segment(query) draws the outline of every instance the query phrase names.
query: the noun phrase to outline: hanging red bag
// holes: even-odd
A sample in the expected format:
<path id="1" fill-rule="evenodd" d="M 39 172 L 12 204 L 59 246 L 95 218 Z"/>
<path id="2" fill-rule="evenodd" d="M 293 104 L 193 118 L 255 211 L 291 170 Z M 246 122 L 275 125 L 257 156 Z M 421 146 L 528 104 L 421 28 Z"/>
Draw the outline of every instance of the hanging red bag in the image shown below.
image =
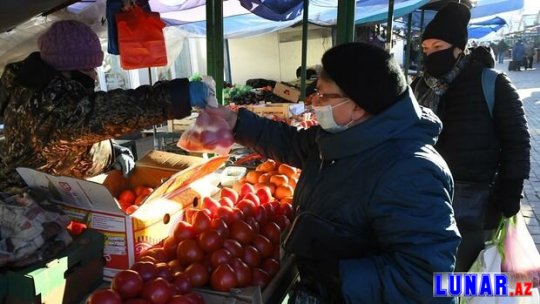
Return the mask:
<path id="1" fill-rule="evenodd" d="M 159 13 L 151 12 L 147 12 L 137 6 L 135 6 L 128 11 L 117 13 L 116 17 L 118 36 L 118 43 L 120 55 L 120 61 L 122 68 L 128 70 L 149 67 L 155 67 L 167 65 L 167 59 L 164 35 L 163 30 L 165 24 L 161 19 Z"/>

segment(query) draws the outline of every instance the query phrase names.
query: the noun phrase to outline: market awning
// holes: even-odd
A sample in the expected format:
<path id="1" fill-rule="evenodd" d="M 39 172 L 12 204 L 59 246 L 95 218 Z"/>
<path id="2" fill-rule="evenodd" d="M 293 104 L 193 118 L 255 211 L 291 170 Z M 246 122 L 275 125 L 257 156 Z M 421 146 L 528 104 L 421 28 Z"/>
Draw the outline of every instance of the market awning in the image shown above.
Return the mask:
<path id="1" fill-rule="evenodd" d="M 487 17 L 493 17 L 499 14 L 503 13 L 522 9 L 524 5 L 524 0 L 478 0 L 475 5 L 471 10 L 471 20 Z M 436 11 L 432 10 L 424 10 L 423 28 L 432 20 L 436 13 Z M 413 13 L 413 27 L 416 29 L 420 29 L 421 17 L 422 12 L 418 11 Z"/>
<path id="2" fill-rule="evenodd" d="M 469 39 L 479 39 L 491 33 L 496 32 L 507 24 L 505 20 L 499 17 L 496 17 L 491 19 L 479 22 L 470 23 L 468 29 L 468 33 Z"/>
<path id="3" fill-rule="evenodd" d="M 294 0 L 284 1 L 272 1 L 283 4 L 282 10 L 278 9 L 271 12 L 265 11 L 258 7 L 250 10 L 258 9 L 258 14 L 274 20 L 270 20 L 259 16 L 251 12 L 242 5 L 248 2 L 256 4 L 263 1 L 231 0 L 223 1 L 224 33 L 225 38 L 238 38 L 254 36 L 279 30 L 293 25 L 302 21 L 301 11 L 298 11 L 298 5 L 303 3 Z M 149 0 L 150 5 L 153 11 L 160 12 L 163 20 L 170 26 L 174 26 L 185 31 L 193 36 L 202 36 L 206 35 L 205 9 L 203 0 Z M 386 22 L 388 11 L 388 0 L 356 0 L 355 24 Z M 311 0 L 309 4 L 309 22 L 324 26 L 335 25 L 337 20 L 337 0 Z M 396 0 L 394 6 L 394 16 L 399 17 L 407 14 L 426 4 L 430 0 Z M 285 21 L 274 21 L 276 19 Z"/>

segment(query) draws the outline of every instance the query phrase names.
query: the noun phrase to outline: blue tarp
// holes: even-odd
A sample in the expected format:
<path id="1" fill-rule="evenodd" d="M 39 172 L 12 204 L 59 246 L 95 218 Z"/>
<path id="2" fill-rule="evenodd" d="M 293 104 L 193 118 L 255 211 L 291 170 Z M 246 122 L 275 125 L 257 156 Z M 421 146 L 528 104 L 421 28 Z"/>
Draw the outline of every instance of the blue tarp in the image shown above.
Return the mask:
<path id="1" fill-rule="evenodd" d="M 302 5 L 302 1 L 286 0 L 262 1 L 250 0 L 223 0 L 224 32 L 224 38 L 235 38 L 248 37 L 273 32 L 293 25 L 302 21 L 302 15 L 298 8 Z M 205 0 L 149 0 L 150 5 L 153 11 L 160 12 L 162 18 L 167 25 L 177 27 L 193 36 L 204 36 L 206 32 L 205 9 Z M 388 0 L 356 0 L 355 24 L 376 23 L 386 22 L 388 11 Z M 309 22 L 319 25 L 335 25 L 337 20 L 337 0 L 310 0 L 309 5 Z M 394 9 L 394 16 L 399 17 L 410 13 L 430 1 L 428 0 L 395 0 Z M 269 19 L 261 17 L 249 11 L 242 4 L 246 5 L 254 12 Z M 264 3 L 268 4 L 264 8 L 258 7 L 252 7 L 248 5 L 261 5 Z M 270 6 L 271 2 L 278 6 Z M 282 8 L 277 4 L 283 4 Z M 286 20 L 284 21 L 272 21 L 274 20 Z"/>
<path id="2" fill-rule="evenodd" d="M 491 19 L 480 22 L 470 23 L 468 29 L 468 35 L 469 39 L 479 39 L 493 32 L 496 32 L 507 24 L 505 20 L 499 17 L 496 17 Z"/>
<path id="3" fill-rule="evenodd" d="M 478 0 L 475 7 L 471 11 L 471 19 L 475 19 L 493 16 L 495 16 L 498 14 L 516 10 L 522 9 L 524 5 L 524 0 Z M 423 27 L 425 27 L 433 18 L 437 11 L 433 11 L 425 10 L 424 13 L 424 18 Z M 422 12 L 418 11 L 413 13 L 413 27 L 416 29 L 420 29 L 421 13 Z"/>

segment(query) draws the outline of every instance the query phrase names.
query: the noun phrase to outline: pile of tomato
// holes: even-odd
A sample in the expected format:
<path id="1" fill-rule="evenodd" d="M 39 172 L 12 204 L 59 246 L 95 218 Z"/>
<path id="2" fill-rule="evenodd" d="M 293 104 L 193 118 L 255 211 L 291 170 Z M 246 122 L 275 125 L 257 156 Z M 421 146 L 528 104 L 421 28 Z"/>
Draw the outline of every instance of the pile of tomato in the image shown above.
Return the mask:
<path id="1" fill-rule="evenodd" d="M 136 211 L 141 204 L 154 190 L 154 188 L 143 185 L 139 185 L 131 189 L 127 189 L 121 192 L 116 198 L 118 201 L 120 208 L 127 214 L 131 214 Z"/>
<path id="2" fill-rule="evenodd" d="M 227 187 L 222 187 L 219 199 L 204 197 L 198 206 L 185 209 L 183 219 L 175 225 L 172 235 L 165 239 L 162 245 L 150 249 L 142 253 L 135 264 L 128 270 L 120 271 L 113 279 L 110 289 L 98 290 L 89 297 L 87 304 L 118 303 L 145 303 L 168 304 L 189 303 L 194 304 L 205 303 L 200 295 L 193 292 L 192 288 L 208 288 L 218 291 L 226 292 L 232 289 L 258 285 L 263 289 L 280 270 L 280 244 L 282 232 L 289 228 L 294 217 L 294 213 L 290 200 L 276 200 L 268 187 L 261 187 L 257 189 L 249 183 L 243 183 L 238 191 Z M 99 300 L 104 296 L 108 301 Z"/>

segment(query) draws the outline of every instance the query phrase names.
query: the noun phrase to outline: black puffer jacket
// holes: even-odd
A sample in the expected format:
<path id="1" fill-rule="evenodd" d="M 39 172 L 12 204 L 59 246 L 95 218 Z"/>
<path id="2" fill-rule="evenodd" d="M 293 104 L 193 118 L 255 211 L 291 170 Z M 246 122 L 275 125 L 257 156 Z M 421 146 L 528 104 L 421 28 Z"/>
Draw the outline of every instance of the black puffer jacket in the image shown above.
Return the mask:
<path id="1" fill-rule="evenodd" d="M 495 181 L 495 202 L 501 212 L 508 216 L 515 214 L 519 210 L 523 180 L 529 177 L 530 161 L 530 138 L 521 100 L 515 88 L 508 77 L 502 73 L 496 78 L 495 100 L 493 114 L 491 118 L 483 93 L 481 79 L 482 70 L 486 67 L 492 67 L 492 57 L 482 48 L 472 50 L 470 62 L 451 84 L 445 94 L 441 97 L 437 113 L 443 124 L 443 129 L 436 145 L 437 150 L 447 162 L 456 181 L 485 182 Z M 428 88 L 422 78 L 418 78 L 412 83 L 416 96 L 421 96 L 422 92 Z M 488 228 L 492 228 L 497 222 L 496 218 L 487 221 Z"/>

